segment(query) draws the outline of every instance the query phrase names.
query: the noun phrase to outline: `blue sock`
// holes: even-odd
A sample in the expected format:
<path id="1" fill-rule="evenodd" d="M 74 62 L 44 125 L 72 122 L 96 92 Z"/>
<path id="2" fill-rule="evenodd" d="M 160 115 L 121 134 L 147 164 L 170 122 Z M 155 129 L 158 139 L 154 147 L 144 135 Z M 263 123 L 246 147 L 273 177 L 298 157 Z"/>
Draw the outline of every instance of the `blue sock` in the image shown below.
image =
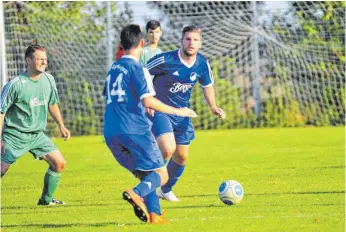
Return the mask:
<path id="1" fill-rule="evenodd" d="M 144 197 L 150 193 L 154 191 L 160 186 L 161 182 L 161 178 L 159 174 L 155 172 L 151 172 L 143 178 L 139 184 L 133 189 L 133 191 L 143 198 Z"/>
<path id="2" fill-rule="evenodd" d="M 172 191 L 173 186 L 175 185 L 181 175 L 182 175 L 185 168 L 185 165 L 181 165 L 177 164 L 171 159 L 168 163 L 167 167 L 169 178 L 169 179 L 165 185 L 161 187 L 162 191 L 165 193 Z"/>
<path id="3" fill-rule="evenodd" d="M 155 212 L 157 215 L 161 215 L 161 211 L 160 207 L 159 198 L 156 193 L 156 191 L 153 191 L 144 197 L 144 202 L 146 206 L 149 213 Z"/>

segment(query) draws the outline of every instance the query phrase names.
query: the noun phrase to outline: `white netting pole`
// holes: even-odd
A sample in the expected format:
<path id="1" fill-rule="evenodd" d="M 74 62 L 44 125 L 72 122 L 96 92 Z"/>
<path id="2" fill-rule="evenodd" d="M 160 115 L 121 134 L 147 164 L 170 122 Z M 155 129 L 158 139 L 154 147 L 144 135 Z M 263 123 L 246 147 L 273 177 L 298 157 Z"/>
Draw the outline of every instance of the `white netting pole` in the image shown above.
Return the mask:
<path id="1" fill-rule="evenodd" d="M 254 111 L 256 116 L 258 117 L 260 113 L 261 102 L 260 91 L 260 87 L 259 58 L 258 34 L 255 29 L 254 31 L 253 29 L 253 39 L 252 37 L 253 42 L 252 61 L 253 89 L 253 95 L 255 102 Z M 257 27 L 257 9 L 256 5 L 257 3 L 256 1 L 252 1 L 252 10 L 253 12 L 252 27 L 255 28 Z"/>
<path id="2" fill-rule="evenodd" d="M 7 82 L 7 76 L 6 59 L 5 40 L 5 31 L 4 16 L 3 3 L 0 3 L 0 55 L 0 63 L 1 67 L 0 82 L 0 86 L 2 90 L 4 86 Z"/>
<path id="3" fill-rule="evenodd" d="M 106 32 L 107 38 L 107 66 L 109 69 L 113 61 L 113 57 L 112 40 L 113 42 L 112 33 L 112 25 L 111 8 L 111 2 L 109 1 L 107 1 L 106 10 L 106 15 L 107 25 L 106 23 L 107 29 L 107 34 Z"/>

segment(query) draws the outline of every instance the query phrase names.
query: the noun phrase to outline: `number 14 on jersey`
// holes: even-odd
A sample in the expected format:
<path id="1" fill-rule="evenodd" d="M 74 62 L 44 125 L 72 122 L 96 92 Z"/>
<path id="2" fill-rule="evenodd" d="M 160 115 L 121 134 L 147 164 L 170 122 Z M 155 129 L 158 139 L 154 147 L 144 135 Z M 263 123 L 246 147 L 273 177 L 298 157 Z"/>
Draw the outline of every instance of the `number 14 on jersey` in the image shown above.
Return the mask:
<path id="1" fill-rule="evenodd" d="M 112 96 L 118 96 L 118 98 L 117 102 L 123 102 L 124 100 L 123 96 L 127 93 L 122 89 L 122 85 L 121 85 L 123 78 L 123 73 L 120 73 L 116 78 L 114 82 L 112 84 L 111 81 L 111 75 L 108 75 L 106 79 L 107 91 L 107 104 L 113 103 L 112 102 Z"/>

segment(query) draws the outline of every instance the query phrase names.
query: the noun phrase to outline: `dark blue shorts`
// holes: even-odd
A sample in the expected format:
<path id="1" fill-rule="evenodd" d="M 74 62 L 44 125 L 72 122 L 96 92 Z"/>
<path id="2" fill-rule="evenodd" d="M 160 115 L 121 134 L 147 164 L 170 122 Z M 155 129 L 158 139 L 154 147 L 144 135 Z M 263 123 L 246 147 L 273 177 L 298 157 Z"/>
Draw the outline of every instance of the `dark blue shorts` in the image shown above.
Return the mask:
<path id="1" fill-rule="evenodd" d="M 150 118 L 153 123 L 152 128 L 152 132 L 157 139 L 160 135 L 167 133 L 174 133 L 176 144 L 185 145 L 189 145 L 191 140 L 195 139 L 194 129 L 191 121 L 189 117 L 185 117 L 173 116 L 165 114 L 159 112 L 155 112 L 154 117 L 150 117 Z"/>
<path id="2" fill-rule="evenodd" d="M 144 171 L 150 171 L 164 167 L 164 161 L 162 155 L 153 135 L 149 132 L 144 133 L 146 134 L 140 135 L 133 135 L 122 134 L 105 138 L 108 148 L 112 151 L 113 155 L 119 163 L 121 165 L 125 168 L 132 172 L 137 170 Z"/>

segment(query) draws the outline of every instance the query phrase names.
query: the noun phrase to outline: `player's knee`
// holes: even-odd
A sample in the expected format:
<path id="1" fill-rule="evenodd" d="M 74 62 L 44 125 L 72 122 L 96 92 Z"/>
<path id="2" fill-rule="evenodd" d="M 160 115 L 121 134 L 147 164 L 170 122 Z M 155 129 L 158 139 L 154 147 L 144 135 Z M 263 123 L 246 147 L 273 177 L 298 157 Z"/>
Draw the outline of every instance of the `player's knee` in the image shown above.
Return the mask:
<path id="1" fill-rule="evenodd" d="M 188 155 L 186 154 L 180 154 L 178 155 L 179 154 L 173 156 L 173 161 L 178 164 L 181 165 L 185 165 L 185 163 L 186 163 L 188 159 Z"/>
<path id="2" fill-rule="evenodd" d="M 6 174 L 7 170 L 1 170 L 1 177 L 2 177 Z"/>
<path id="3" fill-rule="evenodd" d="M 164 147 L 166 148 L 162 150 L 162 154 L 165 161 L 166 160 L 170 158 L 174 152 L 176 148 L 175 145 L 171 145 L 173 146 Z"/>
<path id="4" fill-rule="evenodd" d="M 169 178 L 168 173 L 166 168 L 162 170 L 159 172 L 159 173 L 161 180 L 161 184 L 160 182 L 161 186 L 162 186 L 167 183 L 167 182 Z"/>
<path id="5" fill-rule="evenodd" d="M 147 175 L 151 173 L 149 172 L 143 171 L 137 170 L 136 169 L 133 173 L 135 177 L 139 179 L 139 180 L 143 180 L 143 178 Z"/>
<path id="6" fill-rule="evenodd" d="M 1 163 L 1 177 L 2 177 L 7 173 L 9 166 L 9 165 L 4 164 L 6 163 Z"/>
<path id="7" fill-rule="evenodd" d="M 57 163 L 55 166 L 55 171 L 58 172 L 63 172 L 63 171 L 65 168 L 66 164 L 66 160 L 62 159 L 64 160 L 61 160 L 58 162 Z"/>

